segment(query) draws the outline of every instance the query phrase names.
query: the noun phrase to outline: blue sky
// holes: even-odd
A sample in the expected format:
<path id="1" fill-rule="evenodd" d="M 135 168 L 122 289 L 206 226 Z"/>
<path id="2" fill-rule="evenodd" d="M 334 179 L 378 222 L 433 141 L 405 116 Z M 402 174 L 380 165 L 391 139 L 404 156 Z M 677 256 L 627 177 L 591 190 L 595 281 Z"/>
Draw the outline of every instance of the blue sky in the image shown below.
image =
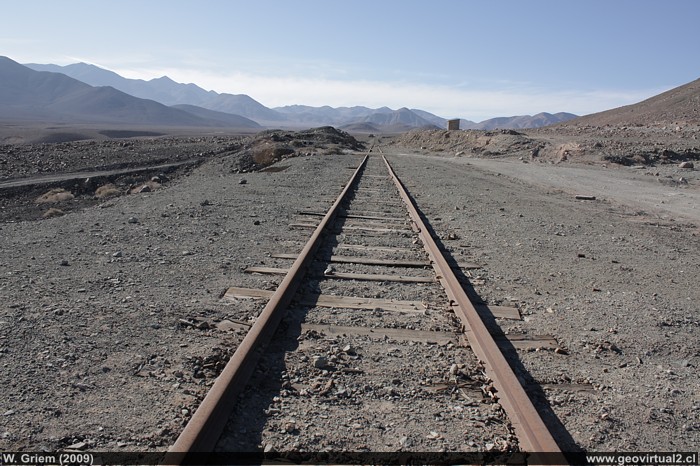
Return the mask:
<path id="1" fill-rule="evenodd" d="M 519 1 L 429 0 L 195 0 L 6 0 L 2 2 L 3 25 L 0 29 L 0 53 L 22 63 L 93 63 L 131 78 L 150 79 L 166 75 L 179 82 L 192 82 L 211 91 L 247 94 L 269 107 L 294 104 L 344 106 L 357 105 L 420 108 L 448 118 L 459 117 L 479 121 L 491 117 L 563 111 L 586 114 L 636 102 L 700 77 L 700 0 L 523 0 Z"/>

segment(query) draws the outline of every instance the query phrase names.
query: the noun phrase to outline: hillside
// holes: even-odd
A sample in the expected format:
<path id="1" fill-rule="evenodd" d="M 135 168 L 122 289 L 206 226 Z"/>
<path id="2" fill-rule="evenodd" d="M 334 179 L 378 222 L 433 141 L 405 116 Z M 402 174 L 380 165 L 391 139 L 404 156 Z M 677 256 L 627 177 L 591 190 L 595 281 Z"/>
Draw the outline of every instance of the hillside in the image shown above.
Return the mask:
<path id="1" fill-rule="evenodd" d="M 551 114 L 544 111 L 533 116 L 527 115 L 507 117 L 500 117 L 487 120 L 461 128 L 463 129 L 494 130 L 495 129 L 520 129 L 537 128 L 551 125 L 574 119 L 578 116 L 570 113 L 562 112 Z"/>
<path id="2" fill-rule="evenodd" d="M 34 71 L 6 57 L 0 57 L 0 118 L 16 120 L 51 121 L 73 123 L 122 123 L 161 126 L 220 126 L 220 122 L 205 119 L 182 110 L 169 107 L 155 101 L 137 98 L 110 87 L 94 87 L 60 73 Z"/>
<path id="3" fill-rule="evenodd" d="M 691 82 L 650 98 L 638 103 L 584 116 L 573 120 L 568 124 L 597 126 L 614 125 L 642 125 L 665 124 L 700 124 L 700 79 Z"/>
<path id="4" fill-rule="evenodd" d="M 397 127 L 406 126 L 404 127 L 419 128 L 431 128 L 436 127 L 432 123 L 416 114 L 407 108 L 402 108 L 395 111 L 385 112 L 378 112 L 368 116 L 358 122 L 369 123 L 380 126 Z"/>
<path id="5" fill-rule="evenodd" d="M 224 126 L 239 128 L 262 129 L 260 125 L 254 121 L 241 116 L 223 112 L 219 112 L 192 105 L 181 104 L 172 106 L 174 108 L 182 110 L 201 118 L 204 118 L 211 121 L 218 121 Z"/>
<path id="6" fill-rule="evenodd" d="M 123 77 L 116 73 L 96 66 L 83 63 L 62 66 L 47 64 L 27 64 L 26 66 L 35 70 L 61 73 L 93 86 L 111 86 L 121 91 L 140 98 L 154 100 L 168 106 L 177 105 L 193 105 L 216 111 L 238 115 L 257 121 L 278 122 L 286 120 L 283 115 L 268 108 L 246 95 L 242 94 L 237 95 L 224 93 L 220 94 L 214 91 L 207 91 L 194 84 L 186 84 L 178 83 L 166 76 L 149 80 L 131 79 Z"/>

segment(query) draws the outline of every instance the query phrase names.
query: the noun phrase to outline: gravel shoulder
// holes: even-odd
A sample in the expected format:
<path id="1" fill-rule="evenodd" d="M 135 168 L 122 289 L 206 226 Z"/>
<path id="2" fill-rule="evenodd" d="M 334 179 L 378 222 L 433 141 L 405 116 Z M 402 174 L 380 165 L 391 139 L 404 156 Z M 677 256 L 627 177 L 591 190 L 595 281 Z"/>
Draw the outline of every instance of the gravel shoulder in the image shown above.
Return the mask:
<path id="1" fill-rule="evenodd" d="M 610 202 L 618 206 L 637 210 L 640 215 L 671 221 L 689 221 L 700 225 L 700 178 L 695 170 L 680 169 L 676 166 L 648 167 L 620 167 L 610 168 L 589 165 L 579 166 L 573 165 L 559 165 L 532 163 L 528 164 L 512 159 L 501 160 L 472 158 L 468 159 L 460 158 L 454 162 L 501 174 L 543 188 L 550 188 L 563 191 L 569 194 L 594 196 L 598 200 Z"/>

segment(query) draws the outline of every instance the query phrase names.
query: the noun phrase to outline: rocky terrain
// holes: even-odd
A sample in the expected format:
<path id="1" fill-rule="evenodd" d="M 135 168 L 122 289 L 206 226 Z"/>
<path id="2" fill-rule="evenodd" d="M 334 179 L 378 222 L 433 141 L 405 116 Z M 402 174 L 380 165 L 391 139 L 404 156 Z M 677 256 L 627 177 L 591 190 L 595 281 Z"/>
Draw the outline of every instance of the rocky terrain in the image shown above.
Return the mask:
<path id="1" fill-rule="evenodd" d="M 611 163 L 625 166 L 640 165 L 675 164 L 700 159 L 699 125 L 695 123 L 680 125 L 671 123 L 664 124 L 637 126 L 622 125 L 601 127 L 588 125 L 560 125 L 529 130 L 457 131 L 436 130 L 432 131 L 411 131 L 400 136 L 394 143 L 397 147 L 431 151 L 445 156 L 482 157 L 517 157 L 529 161 L 549 163 L 568 162 L 602 164 Z"/>
<path id="2" fill-rule="evenodd" d="M 0 448 L 51 451 L 69 447 L 80 450 L 161 451 L 171 444 L 260 310 L 260 303 L 242 300 L 233 305 L 219 299 L 228 286 L 274 289 L 279 278 L 242 273 L 250 265 L 284 266 L 286 261 L 269 257 L 274 252 L 298 252 L 309 232 L 289 228 L 300 210 L 326 210 L 360 159 L 351 149 L 360 147 L 344 134 L 324 129 L 301 135 L 275 131 L 250 139 L 181 141 L 182 159 L 205 155 L 202 162 L 170 177 L 152 190 L 102 199 L 90 193 L 43 204 L 40 210 L 61 209 L 65 216 L 4 216 L 1 225 L 0 265 L 4 271 L 0 287 L 0 361 L 3 365 Z M 700 354 L 693 269 L 700 247 L 695 223 L 640 214 L 613 200 L 577 200 L 571 193 L 525 182 L 466 164 L 467 158 L 441 157 L 439 152 L 424 151 L 422 155 L 389 155 L 452 256 L 484 264 L 470 279 L 477 293 L 489 303 L 516 305 L 525 320 L 502 325 L 504 330 L 554 336 L 565 353 L 545 351 L 518 354 L 519 374 L 527 381 L 550 384 L 572 383 L 571 389 L 547 389 L 539 402 L 550 412 L 548 422 L 564 448 L 594 450 L 689 450 L 699 443 L 700 394 L 695 383 Z M 141 156 L 179 146 L 177 138 L 132 141 Z M 414 437 L 431 448 L 440 449 L 441 434 L 403 428 L 408 446 Z M 6 211 L 20 212 L 37 198 L 3 197 Z M 327 443 L 353 446 L 350 437 L 329 427 Z M 388 292 L 382 284 L 363 285 L 355 291 L 369 297 Z M 355 409 L 352 424 L 364 425 L 377 417 Z M 80 160 L 82 147 L 102 147 L 76 144 L 72 159 Z M 469 449 L 492 448 L 472 438 Z M 17 164 L 22 173 L 37 173 L 26 164 Z M 392 145 L 372 149 L 392 153 Z M 85 196 L 93 200 L 72 209 Z M 19 153 L 29 148 L 2 146 Z M 398 392 L 398 403 L 411 403 Z M 278 415 L 280 426 L 292 421 Z M 71 169 L 82 168 L 81 162 L 72 161 Z"/>
<path id="3" fill-rule="evenodd" d="M 331 127 L 300 132 L 268 131 L 252 136 L 147 137 L 0 146 L 0 366 L 1 401 L 0 449 L 34 451 L 66 449 L 105 451 L 164 451 L 175 439 L 263 306 L 255 301 L 223 302 L 222 295 L 229 286 L 275 289 L 280 278 L 242 273 L 250 265 L 282 267 L 289 263 L 271 254 L 298 252 L 309 231 L 290 228 L 301 210 L 326 211 L 366 151 L 386 153 L 451 256 L 481 264 L 466 276 L 474 292 L 489 304 L 517 306 L 523 320 L 490 322 L 507 332 L 552 336 L 560 351 L 513 352 L 510 359 L 522 381 L 542 387 L 536 400 L 558 442 L 564 449 L 596 451 L 693 451 L 700 442 L 698 371 L 700 359 L 695 271 L 700 248 L 696 135 L 700 122 L 665 109 L 663 119 L 633 124 L 566 123 L 555 127 L 524 131 L 430 131 L 407 133 L 396 138 L 372 137 L 368 146 Z M 345 430 L 323 426 L 328 444 L 361 449 L 362 425 L 381 431 L 389 427 L 359 404 Z M 439 451 L 444 436 L 436 431 L 401 426 L 403 442 Z M 356 285 L 355 292 L 368 297 L 401 292 L 380 283 Z M 278 429 L 280 444 L 295 445 L 295 429 Z M 412 395 L 394 389 L 392 403 L 410 406 Z M 465 447 L 483 450 L 498 447 L 470 437 Z M 284 427 L 292 423 L 291 414 L 276 412 L 275 422 Z M 690 202 L 681 213 L 667 200 L 680 198 Z M 462 415 L 447 405 L 433 417 Z M 652 208 L 639 208 L 642 199 Z"/>
<path id="4" fill-rule="evenodd" d="M 298 132 L 275 130 L 263 131 L 254 136 L 176 137 L 135 138 L 100 141 L 93 140 L 35 144 L 11 144 L 0 146 L 0 189 L 3 195 L 0 199 L 0 221 L 14 221 L 40 218 L 45 215 L 54 216 L 103 202 L 107 198 L 129 193 L 138 193 L 158 189 L 171 178 L 188 173 L 194 167 L 206 161 L 216 161 L 222 170 L 235 173 L 259 170 L 283 159 L 303 155 L 333 154 L 348 150 L 359 150 L 364 146 L 348 134 L 328 127 Z"/>

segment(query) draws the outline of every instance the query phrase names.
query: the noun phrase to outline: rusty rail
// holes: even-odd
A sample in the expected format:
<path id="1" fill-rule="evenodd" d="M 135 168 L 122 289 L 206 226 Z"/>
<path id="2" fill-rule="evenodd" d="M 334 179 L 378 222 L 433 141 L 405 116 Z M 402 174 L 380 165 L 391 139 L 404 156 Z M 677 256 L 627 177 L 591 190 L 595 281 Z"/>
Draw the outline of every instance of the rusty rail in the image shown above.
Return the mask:
<path id="1" fill-rule="evenodd" d="M 169 464 L 177 464 L 175 460 L 186 461 L 189 452 L 208 452 L 212 451 L 222 432 L 235 405 L 237 396 L 241 393 L 255 368 L 264 348 L 270 341 L 308 268 L 319 245 L 323 231 L 334 219 L 341 203 L 349 192 L 366 163 L 368 157 L 366 155 L 332 206 L 318 225 L 284 278 L 253 325 L 176 441 L 168 452 Z"/>
<path id="2" fill-rule="evenodd" d="M 466 329 L 466 335 L 471 346 L 476 355 L 485 365 L 487 375 L 491 378 L 499 396 L 499 402 L 506 413 L 514 428 L 523 450 L 529 452 L 560 452 L 559 448 L 510 366 L 487 329 L 483 321 L 426 227 L 417 208 L 386 158 L 381 155 L 402 199 L 406 205 L 438 278 L 452 301 L 458 305 L 454 307 Z"/>

